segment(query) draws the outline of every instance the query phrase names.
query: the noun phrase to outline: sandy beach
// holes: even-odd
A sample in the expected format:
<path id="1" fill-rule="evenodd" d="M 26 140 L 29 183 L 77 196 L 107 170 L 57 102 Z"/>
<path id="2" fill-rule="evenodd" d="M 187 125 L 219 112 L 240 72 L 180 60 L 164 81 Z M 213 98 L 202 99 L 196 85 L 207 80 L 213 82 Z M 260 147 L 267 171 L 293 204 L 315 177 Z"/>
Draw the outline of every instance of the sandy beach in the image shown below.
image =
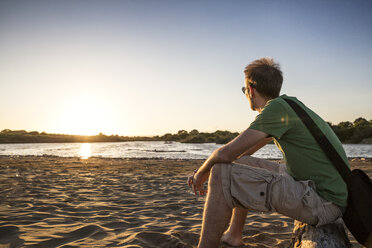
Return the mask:
<path id="1" fill-rule="evenodd" d="M 66 248 L 79 247 L 195 247 L 198 241 L 205 197 L 195 197 L 186 185 L 187 175 L 202 164 L 203 160 L 162 160 L 140 159 L 114 159 L 92 158 L 86 159 L 72 158 L 27 156 L 23 157 L 0 156 L 0 248 L 11 247 L 62 247 Z M 248 215 L 244 231 L 246 247 L 287 247 L 290 243 L 294 220 L 275 213 L 261 213 L 253 212 Z M 372 159 L 351 159 L 352 168 L 362 168 L 372 177 Z M 353 238 L 349 235 L 354 247 L 360 247 Z"/>

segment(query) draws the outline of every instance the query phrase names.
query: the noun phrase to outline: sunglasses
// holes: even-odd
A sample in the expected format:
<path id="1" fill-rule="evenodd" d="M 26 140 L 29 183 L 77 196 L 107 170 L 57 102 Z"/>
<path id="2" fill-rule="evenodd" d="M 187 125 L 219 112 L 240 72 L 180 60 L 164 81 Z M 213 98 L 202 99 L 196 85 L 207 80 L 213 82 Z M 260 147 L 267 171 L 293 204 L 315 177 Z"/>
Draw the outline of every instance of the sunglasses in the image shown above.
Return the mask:
<path id="1" fill-rule="evenodd" d="M 246 87 L 242 87 L 242 89 L 241 89 L 244 94 L 245 94 L 246 90 Z"/>
<path id="2" fill-rule="evenodd" d="M 242 87 L 242 89 L 241 89 L 243 93 L 244 95 L 247 89 L 246 87 Z M 247 83 L 253 88 L 255 88 L 255 87 L 251 82 Z"/>

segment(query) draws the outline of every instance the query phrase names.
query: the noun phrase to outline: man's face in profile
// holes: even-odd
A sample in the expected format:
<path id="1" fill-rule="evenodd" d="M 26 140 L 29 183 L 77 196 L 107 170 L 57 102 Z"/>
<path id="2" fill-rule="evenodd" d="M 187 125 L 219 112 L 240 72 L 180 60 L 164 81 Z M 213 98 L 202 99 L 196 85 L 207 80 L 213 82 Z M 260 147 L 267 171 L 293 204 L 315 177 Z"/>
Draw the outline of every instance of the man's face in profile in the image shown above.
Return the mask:
<path id="1" fill-rule="evenodd" d="M 246 77 L 245 82 L 245 95 L 248 100 L 250 104 L 251 109 L 254 111 L 256 111 L 255 107 L 254 106 L 254 102 L 251 96 L 252 96 L 250 92 L 249 83 L 248 83 L 249 81 Z"/>

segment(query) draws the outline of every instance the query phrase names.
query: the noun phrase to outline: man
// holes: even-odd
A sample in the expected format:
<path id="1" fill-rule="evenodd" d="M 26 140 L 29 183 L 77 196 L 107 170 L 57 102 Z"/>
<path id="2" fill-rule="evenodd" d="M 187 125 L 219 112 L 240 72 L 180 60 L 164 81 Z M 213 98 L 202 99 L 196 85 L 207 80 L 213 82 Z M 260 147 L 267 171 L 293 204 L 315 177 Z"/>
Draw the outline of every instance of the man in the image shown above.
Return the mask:
<path id="1" fill-rule="evenodd" d="M 209 178 L 208 193 L 204 209 L 201 235 L 198 247 L 218 247 L 220 240 L 234 246 L 243 245 L 242 231 L 248 211 L 274 211 L 312 225 L 321 225 L 333 222 L 342 215 L 346 205 L 347 193 L 346 185 L 338 173 L 295 112 L 283 99 L 289 98 L 301 105 L 325 134 L 348 165 L 347 158 L 340 141 L 326 122 L 295 98 L 284 95 L 279 96 L 283 79 L 279 64 L 268 58 L 262 58 L 251 63 L 245 69 L 245 86 L 243 90 L 250 104 L 252 110 L 260 112 L 256 118 L 247 129 L 229 143 L 214 151 L 198 170 L 189 178 L 188 183 L 195 193 L 203 195 L 206 191 L 202 187 L 203 183 Z M 279 164 L 249 156 L 272 140 L 282 152 L 286 165 Z M 230 227 L 224 232 L 230 221 Z"/>

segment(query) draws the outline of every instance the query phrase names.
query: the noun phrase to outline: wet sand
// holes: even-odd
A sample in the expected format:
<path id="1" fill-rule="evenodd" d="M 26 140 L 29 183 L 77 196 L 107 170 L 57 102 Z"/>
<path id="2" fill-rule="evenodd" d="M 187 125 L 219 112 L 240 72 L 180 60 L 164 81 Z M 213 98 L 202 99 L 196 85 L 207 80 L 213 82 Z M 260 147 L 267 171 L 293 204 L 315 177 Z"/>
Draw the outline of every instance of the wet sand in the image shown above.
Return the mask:
<path id="1" fill-rule="evenodd" d="M 71 158 L 26 156 L 22 157 L 0 156 L 0 248 L 11 247 L 62 247 L 66 248 L 81 247 L 195 247 L 198 241 L 205 197 L 195 197 L 186 185 L 187 175 L 202 164 L 203 160 L 162 160 L 140 159 L 113 159 L 91 158 L 87 159 Z M 259 213 L 255 212 L 248 215 L 244 231 L 246 247 L 287 247 L 290 243 L 294 220 L 275 213 Z M 372 177 L 372 159 L 351 159 L 352 168 L 362 168 Z M 360 247 L 351 236 L 354 247 Z"/>

